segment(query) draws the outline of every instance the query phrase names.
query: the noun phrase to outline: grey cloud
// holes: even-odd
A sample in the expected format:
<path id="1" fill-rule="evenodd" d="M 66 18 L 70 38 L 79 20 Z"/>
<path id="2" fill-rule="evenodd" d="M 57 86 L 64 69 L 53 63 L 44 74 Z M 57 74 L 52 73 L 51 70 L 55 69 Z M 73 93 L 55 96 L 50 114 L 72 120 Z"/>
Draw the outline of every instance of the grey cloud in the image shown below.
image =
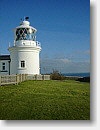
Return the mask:
<path id="1" fill-rule="evenodd" d="M 65 59 L 61 58 L 63 59 L 41 59 L 40 64 L 41 62 L 41 72 L 44 73 L 50 73 L 54 70 L 57 70 L 62 73 L 72 73 L 85 72 L 89 72 L 90 70 L 90 64 L 87 60 L 87 62 L 74 62 L 68 59 L 64 58 Z"/>

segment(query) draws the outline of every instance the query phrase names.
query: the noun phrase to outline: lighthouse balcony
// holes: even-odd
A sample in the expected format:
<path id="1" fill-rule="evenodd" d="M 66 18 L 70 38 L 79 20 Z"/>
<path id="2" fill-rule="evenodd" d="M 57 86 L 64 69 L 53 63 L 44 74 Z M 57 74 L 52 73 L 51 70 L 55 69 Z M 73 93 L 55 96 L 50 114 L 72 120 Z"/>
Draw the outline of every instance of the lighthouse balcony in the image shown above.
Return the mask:
<path id="1" fill-rule="evenodd" d="M 37 41 L 36 42 L 36 46 L 37 46 L 41 47 L 41 43 Z"/>
<path id="2" fill-rule="evenodd" d="M 36 41 L 32 41 L 24 40 L 20 40 L 22 41 L 18 41 L 14 42 L 14 46 L 19 46 L 23 47 L 28 46 L 37 47 L 41 47 L 41 46 L 40 42 Z"/>

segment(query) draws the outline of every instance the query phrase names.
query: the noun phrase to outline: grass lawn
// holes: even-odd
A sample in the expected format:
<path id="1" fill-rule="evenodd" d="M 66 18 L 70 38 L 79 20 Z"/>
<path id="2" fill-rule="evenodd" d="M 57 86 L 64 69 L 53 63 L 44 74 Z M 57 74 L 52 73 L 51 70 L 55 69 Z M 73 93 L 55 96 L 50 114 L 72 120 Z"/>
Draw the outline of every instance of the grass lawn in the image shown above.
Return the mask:
<path id="1" fill-rule="evenodd" d="M 20 83 L 22 84 L 17 85 L 1 86 L 0 89 L 0 120 L 90 120 L 90 84 L 88 83 L 84 83 L 72 80 L 62 81 L 56 81 L 52 80 L 50 81 L 27 81 Z"/>

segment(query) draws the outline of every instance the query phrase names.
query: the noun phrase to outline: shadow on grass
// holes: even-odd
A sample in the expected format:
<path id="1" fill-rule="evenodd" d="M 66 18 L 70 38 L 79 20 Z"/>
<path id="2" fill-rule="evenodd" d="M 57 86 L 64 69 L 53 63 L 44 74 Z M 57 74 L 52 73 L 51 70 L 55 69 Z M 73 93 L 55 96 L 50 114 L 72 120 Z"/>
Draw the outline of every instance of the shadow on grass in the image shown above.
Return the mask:
<path id="1" fill-rule="evenodd" d="M 77 120 L 40 120 L 42 121 L 38 120 L 5 120 L 7 121 L 3 121 L 3 125 L 6 126 L 10 127 L 9 126 L 15 127 L 20 126 L 18 127 L 22 126 L 27 127 L 31 126 L 38 127 L 44 127 L 42 126 L 46 127 L 49 126 L 49 127 L 64 126 L 73 126 L 71 127 L 80 126 L 86 126 L 84 127 L 89 126 L 90 126 L 94 123 L 96 122 L 89 120 L 79 120 L 81 121 Z"/>

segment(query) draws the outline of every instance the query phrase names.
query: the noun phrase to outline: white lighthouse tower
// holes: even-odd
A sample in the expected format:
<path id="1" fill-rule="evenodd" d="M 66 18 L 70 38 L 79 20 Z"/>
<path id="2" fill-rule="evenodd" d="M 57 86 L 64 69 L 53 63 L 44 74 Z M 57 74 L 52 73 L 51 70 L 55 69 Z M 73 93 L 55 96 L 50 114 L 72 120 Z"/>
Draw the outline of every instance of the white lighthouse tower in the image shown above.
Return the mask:
<path id="1" fill-rule="evenodd" d="M 41 48 L 39 42 L 36 41 L 36 31 L 37 31 L 34 27 L 30 26 L 30 23 L 27 18 L 25 20 L 21 22 L 20 26 L 16 27 L 14 31 L 14 44 L 13 46 L 8 48 L 8 49 L 10 53 L 10 57 L 11 61 L 10 66 L 10 74 L 40 74 L 39 56 L 39 54 L 40 50 L 41 52 Z"/>

